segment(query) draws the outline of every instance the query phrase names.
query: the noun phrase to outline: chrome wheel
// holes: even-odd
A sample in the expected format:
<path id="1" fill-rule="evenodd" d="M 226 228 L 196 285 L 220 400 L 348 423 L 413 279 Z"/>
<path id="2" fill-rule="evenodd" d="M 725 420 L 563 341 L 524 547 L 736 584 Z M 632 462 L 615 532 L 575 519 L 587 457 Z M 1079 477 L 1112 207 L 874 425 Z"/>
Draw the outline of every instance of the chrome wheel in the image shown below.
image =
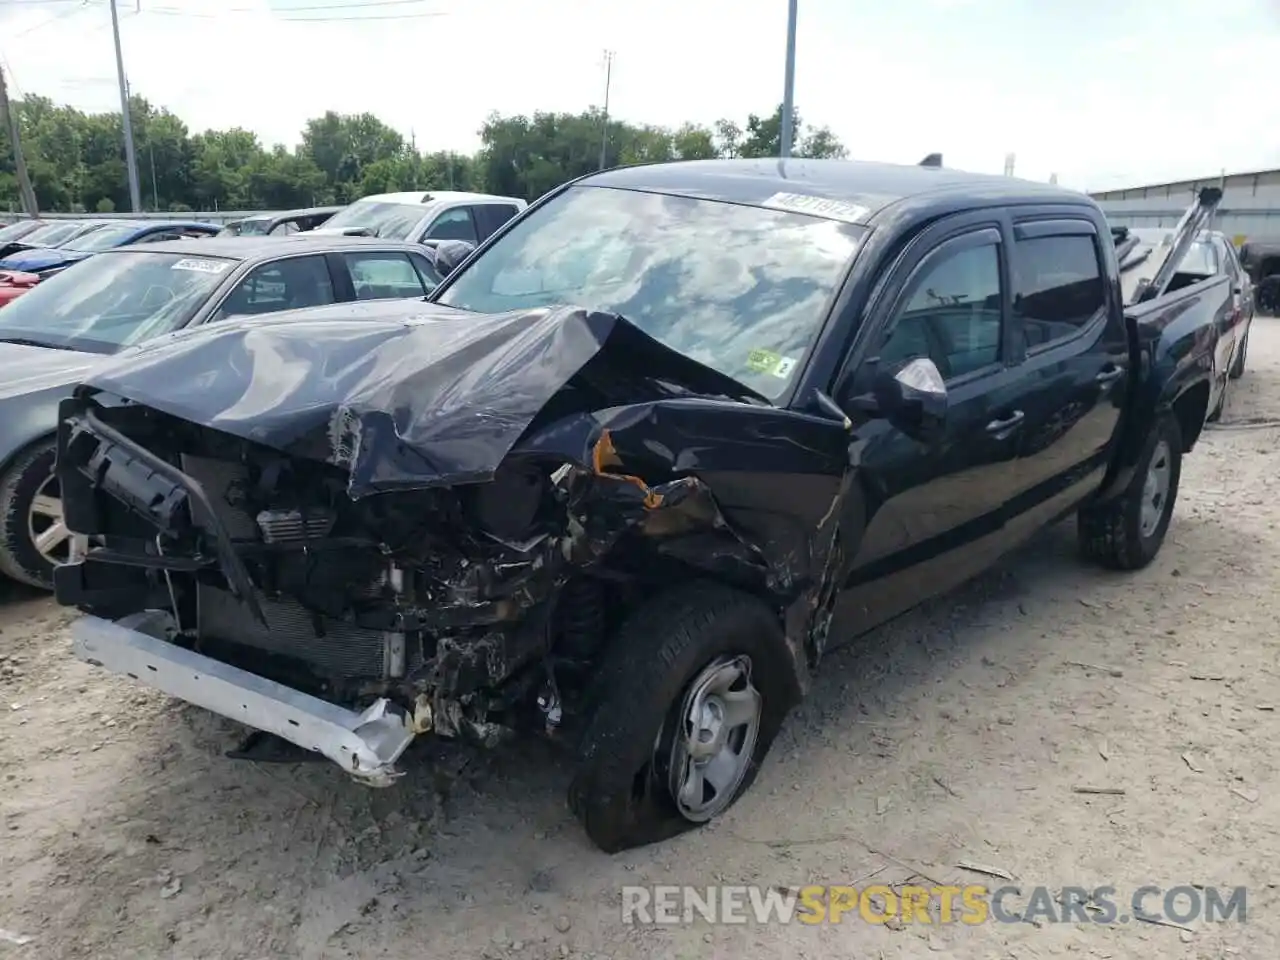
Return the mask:
<path id="1" fill-rule="evenodd" d="M 69 558 L 71 535 L 64 521 L 62 501 L 56 477 L 51 475 L 38 489 L 28 512 L 28 534 L 35 549 L 49 564 L 57 565 L 66 562 Z"/>
<path id="2" fill-rule="evenodd" d="M 763 699 L 751 681 L 751 660 L 745 656 L 719 658 L 700 672 L 690 684 L 680 706 L 679 725 L 670 748 L 669 789 L 682 817 L 694 822 L 706 822 L 727 808 L 734 798 L 750 768 L 760 727 Z"/>
<path id="3" fill-rule="evenodd" d="M 1151 457 L 1144 482 L 1140 518 L 1140 532 L 1143 537 L 1150 537 L 1159 524 L 1166 508 L 1171 476 L 1171 452 L 1167 441 L 1161 440 L 1156 446 Z"/>

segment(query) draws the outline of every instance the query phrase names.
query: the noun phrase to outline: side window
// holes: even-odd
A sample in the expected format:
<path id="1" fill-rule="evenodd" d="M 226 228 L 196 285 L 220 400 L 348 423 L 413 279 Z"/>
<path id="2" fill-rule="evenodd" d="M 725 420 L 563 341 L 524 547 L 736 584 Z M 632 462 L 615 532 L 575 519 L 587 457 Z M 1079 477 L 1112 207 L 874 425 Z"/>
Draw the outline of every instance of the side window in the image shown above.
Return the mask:
<path id="1" fill-rule="evenodd" d="M 270 235 L 291 235 L 301 231 L 296 222 L 292 221 L 285 221 L 276 225 L 269 231 Z"/>
<path id="2" fill-rule="evenodd" d="M 508 204 L 491 203 L 476 206 L 472 208 L 477 223 L 480 240 L 486 239 L 495 232 L 504 224 L 516 215 L 518 211 L 514 205 Z"/>
<path id="3" fill-rule="evenodd" d="M 429 293 L 435 289 L 443 279 L 435 266 L 422 254 L 410 254 L 410 258 L 419 275 L 425 289 Z"/>
<path id="4" fill-rule="evenodd" d="M 461 240 L 474 244 L 478 243 L 476 228 L 469 209 L 464 207 L 458 207 L 443 212 L 432 224 L 425 235 L 425 239 L 442 239 Z"/>
<path id="5" fill-rule="evenodd" d="M 998 247 L 994 242 L 940 254 L 934 259 L 925 261 L 908 283 L 903 300 L 890 324 L 890 331 L 879 353 L 880 364 L 894 364 L 918 357 L 929 357 L 946 380 L 954 379 L 997 362 L 1000 354 L 1001 328 L 1001 295 Z"/>
<path id="6" fill-rule="evenodd" d="M 283 310 L 335 303 L 333 287 L 327 264 L 322 256 L 311 255 L 276 261 L 257 267 L 236 285 L 211 320 L 219 320 L 234 316 L 265 314 Z"/>
<path id="7" fill-rule="evenodd" d="M 170 231 L 164 231 L 162 232 L 157 232 L 146 235 L 136 242 L 147 243 L 180 239 L 183 235 L 176 232 Z"/>
<path id="8" fill-rule="evenodd" d="M 364 300 L 421 297 L 428 292 L 407 254 L 391 252 L 345 253 L 344 258 L 350 272 L 357 300 Z"/>
<path id="9" fill-rule="evenodd" d="M 1014 311 L 1021 319 L 1027 349 L 1033 350 L 1041 346 L 1072 335 L 1092 322 L 1105 308 L 1105 287 L 1095 237 L 1083 235 L 1064 235 L 1020 239 L 1014 245 L 1015 276 Z"/>

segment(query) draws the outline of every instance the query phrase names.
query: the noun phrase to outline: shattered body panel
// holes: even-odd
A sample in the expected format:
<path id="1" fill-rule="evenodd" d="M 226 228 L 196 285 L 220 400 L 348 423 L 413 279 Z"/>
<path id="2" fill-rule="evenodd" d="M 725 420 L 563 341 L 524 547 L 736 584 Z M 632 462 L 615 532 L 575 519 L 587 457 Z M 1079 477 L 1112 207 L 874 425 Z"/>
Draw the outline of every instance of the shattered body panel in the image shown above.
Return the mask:
<path id="1" fill-rule="evenodd" d="M 56 571 L 59 599 L 109 617 L 129 608 L 174 608 L 174 635 L 188 634 L 197 651 L 220 642 L 257 672 L 346 703 L 387 694 L 415 712 L 419 727 L 492 739 L 486 717 L 528 692 L 502 689 L 545 654 L 574 597 L 654 581 L 704 573 L 767 598 L 784 615 L 800 687 L 823 644 L 830 544 L 846 461 L 847 432 L 832 420 L 770 406 L 741 384 L 666 348 L 618 316 L 559 308 L 483 317 L 420 303 L 412 317 L 400 303 L 389 320 L 227 322 L 190 337 L 144 346 L 123 362 L 104 366 L 63 405 L 58 466 L 73 529 L 96 540 L 84 560 Z M 119 592 L 119 570 L 150 568 L 150 591 Z M 264 649 L 282 655 L 279 674 L 258 656 Z M 308 676 L 285 663 L 304 649 Z M 231 483 L 211 462 L 240 471 Z M 101 507 L 126 504 L 128 516 Z"/>

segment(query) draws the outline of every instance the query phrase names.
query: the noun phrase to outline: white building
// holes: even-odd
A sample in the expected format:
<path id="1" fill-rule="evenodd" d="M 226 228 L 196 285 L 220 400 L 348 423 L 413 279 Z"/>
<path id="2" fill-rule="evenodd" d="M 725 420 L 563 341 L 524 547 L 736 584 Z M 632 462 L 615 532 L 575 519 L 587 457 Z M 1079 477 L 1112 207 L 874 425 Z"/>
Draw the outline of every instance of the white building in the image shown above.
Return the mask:
<path id="1" fill-rule="evenodd" d="M 1110 220 L 1119 225 L 1132 226 L 1173 226 L 1186 210 L 1202 186 L 1222 186 L 1225 192 L 1212 225 L 1240 242 L 1247 238 L 1270 236 L 1280 239 L 1280 170 L 1263 171 L 1209 176 L 1199 179 L 1095 192 L 1091 194 L 1100 204 Z"/>

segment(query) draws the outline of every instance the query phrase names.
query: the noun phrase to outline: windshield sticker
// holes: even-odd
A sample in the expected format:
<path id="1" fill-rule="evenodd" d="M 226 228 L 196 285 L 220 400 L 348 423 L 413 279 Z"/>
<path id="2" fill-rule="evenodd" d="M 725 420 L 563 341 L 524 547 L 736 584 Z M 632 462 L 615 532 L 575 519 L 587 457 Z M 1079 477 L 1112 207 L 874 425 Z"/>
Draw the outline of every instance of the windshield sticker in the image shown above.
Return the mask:
<path id="1" fill-rule="evenodd" d="M 856 224 L 863 222 L 869 211 L 867 207 L 844 201 L 808 195 L 780 192 L 771 196 L 762 203 L 764 207 L 790 212 L 806 214 Z"/>
<path id="2" fill-rule="evenodd" d="M 230 265 L 229 261 L 191 258 L 184 258 L 173 264 L 171 269 L 216 274 L 224 272 Z"/>
<path id="3" fill-rule="evenodd" d="M 789 376 L 797 364 L 797 360 L 765 349 L 755 349 L 748 354 L 747 366 L 752 372 L 766 374 L 785 379 Z"/>

